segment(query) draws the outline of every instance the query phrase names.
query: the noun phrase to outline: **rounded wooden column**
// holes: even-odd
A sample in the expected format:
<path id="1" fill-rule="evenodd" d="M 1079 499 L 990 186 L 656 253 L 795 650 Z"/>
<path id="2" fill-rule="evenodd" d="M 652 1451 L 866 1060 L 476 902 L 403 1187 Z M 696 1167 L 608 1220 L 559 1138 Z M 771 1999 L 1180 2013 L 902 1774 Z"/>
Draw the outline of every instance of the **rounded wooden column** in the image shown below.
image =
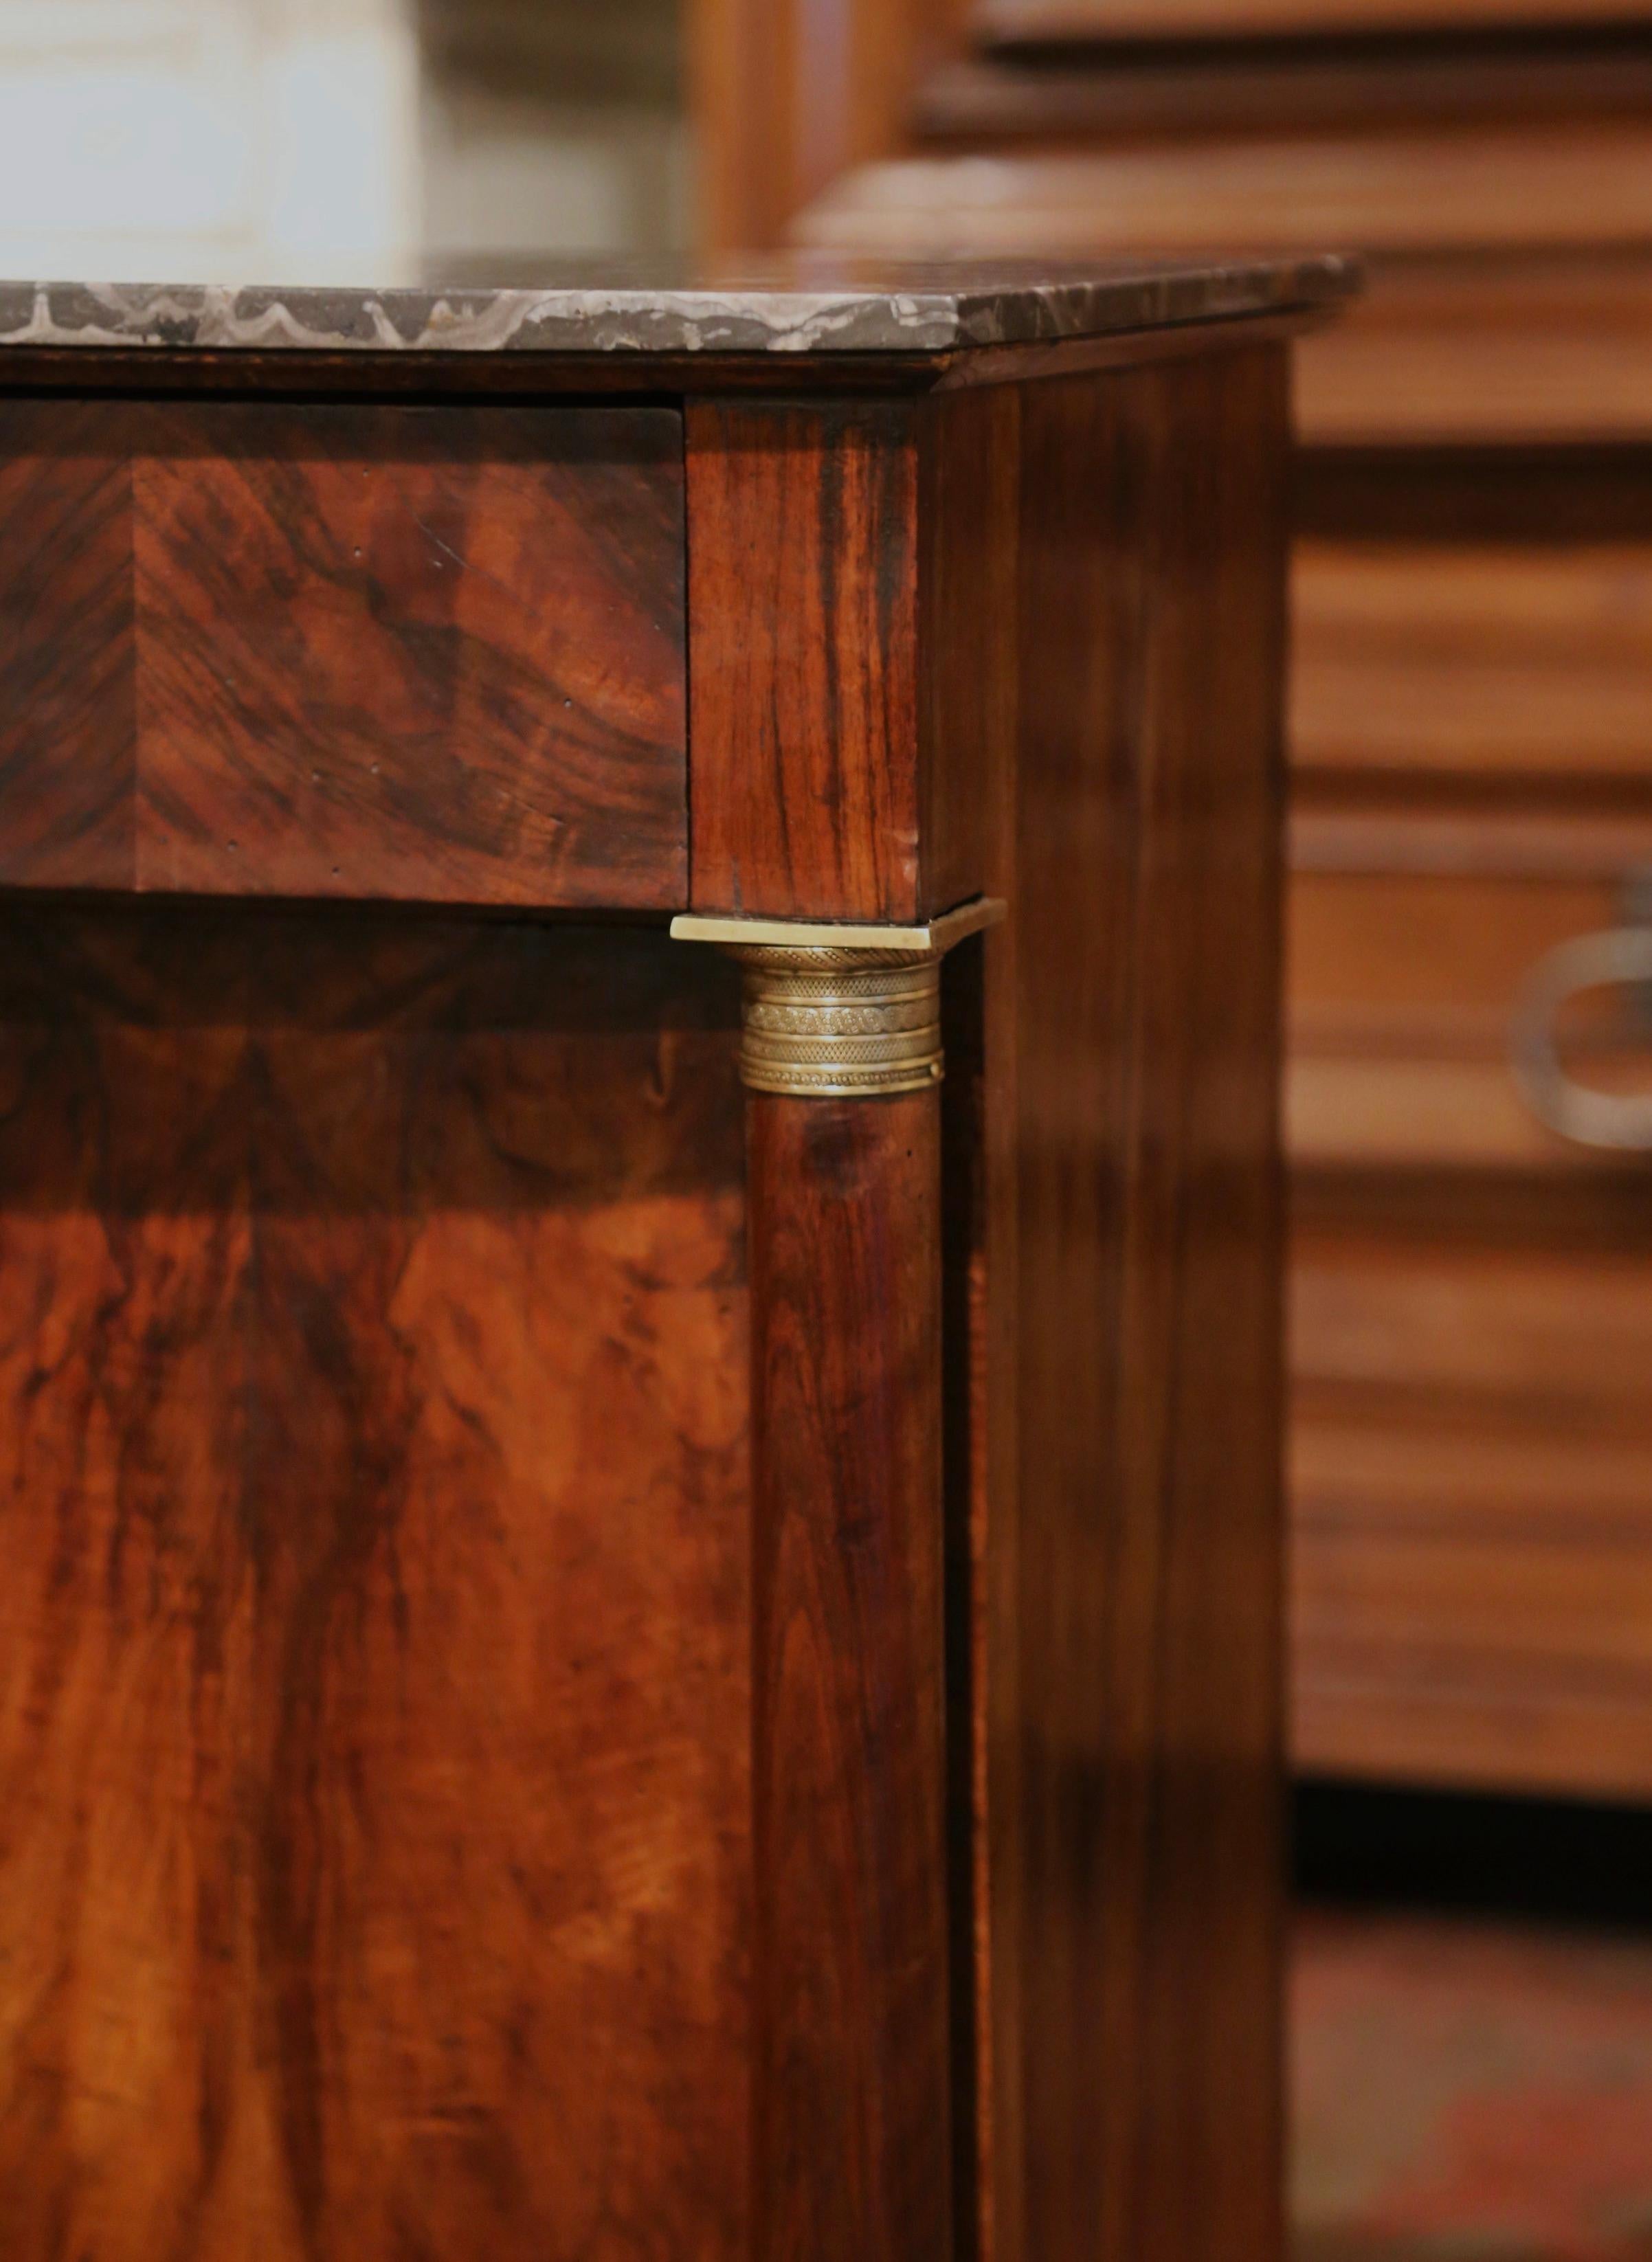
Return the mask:
<path id="1" fill-rule="evenodd" d="M 755 1988 L 754 2080 L 756 2254 L 765 2262 L 946 2262 L 951 2249 L 941 1507 L 938 957 L 934 954 L 743 947 L 747 989 L 742 1072 L 748 1084 L 748 1207 L 754 1341 Z"/>

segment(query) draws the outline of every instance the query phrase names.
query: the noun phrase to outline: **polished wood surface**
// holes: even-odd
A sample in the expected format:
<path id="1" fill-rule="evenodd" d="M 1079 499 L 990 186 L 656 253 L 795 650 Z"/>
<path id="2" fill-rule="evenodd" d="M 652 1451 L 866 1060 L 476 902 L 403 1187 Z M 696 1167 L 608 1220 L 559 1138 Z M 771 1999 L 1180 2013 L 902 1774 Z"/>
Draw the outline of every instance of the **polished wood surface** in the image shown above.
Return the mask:
<path id="1" fill-rule="evenodd" d="M 0 606 L 0 652 L 12 691 L 0 725 L 0 877 L 8 885 L 105 887 L 198 893 L 667 907 L 682 898 L 688 856 L 682 420 L 661 409 L 602 411 L 11 402 L 0 408 L 0 554 L 17 559 Z"/>
<path id="2" fill-rule="evenodd" d="M 0 596 L 0 663 L 11 690 L 0 726 L 0 877 L 8 884 L 72 887 L 123 884 L 134 871 L 136 853 L 135 636 L 131 551 L 131 476 L 126 460 L 101 442 L 108 418 L 81 405 L 6 402 L 0 409 L 0 553 L 9 564 Z M 72 764 L 61 760 L 64 746 L 76 750 Z"/>
<path id="3" fill-rule="evenodd" d="M 1036 1891 L 1028 1907 L 1035 1985 L 1023 2016 L 1029 2072 L 1029 2256 L 1151 2251 L 1168 2258 L 1259 2256 L 1278 2251 L 1278 1838 L 1272 1795 L 1279 1742 L 1276 1199 L 1278 687 L 1282 661 L 1284 359 L 1264 352 L 1167 371 L 1109 407 L 1048 399 L 1033 439 L 1023 599 L 1053 664 L 1033 673 L 1021 801 L 1022 1081 L 1021 1323 L 1024 1704 L 1049 1724 L 1029 1754 L 1035 1844 L 1063 1881 L 1034 1876 L 1074 1928 L 1046 1942 Z M 1155 470 L 1137 486 L 1118 457 L 1114 506 L 1100 535 L 1069 478 L 1073 428 L 1110 412 Z M 1068 707 L 1089 644 L 1074 569 L 1138 621 L 1140 643 L 1123 667 L 1090 679 L 1081 721 Z M 1073 1140 L 1070 1075 L 1085 1031 L 1110 1068 L 1102 1119 L 1116 1126 L 1108 1162 Z M 1088 2073 L 1075 2093 L 1103 2096 L 1100 2134 L 1075 2115 L 1050 2158 L 1036 2132 L 1060 2125 L 1050 2038 L 1059 2033 Z M 1079 1607 L 1044 1502 L 1059 1503 L 1082 1562 L 1099 1545 L 1108 1572 Z M 1115 880 L 1118 926 L 1094 933 L 1096 864 Z M 1075 1264 L 1088 1245 L 1115 1298 L 1095 1312 Z M 1142 2070 L 1128 2098 L 1108 2074 L 1124 2062 Z M 1100 1805 L 1074 1794 L 1099 1761 Z"/>
<path id="4" fill-rule="evenodd" d="M 776 917 L 912 920 L 922 914 L 916 734 L 916 457 L 907 404 L 793 406 L 716 401 L 691 406 L 688 419 L 692 600 L 697 623 L 691 693 L 696 748 L 692 897 L 695 910 Z"/>
<path id="5" fill-rule="evenodd" d="M 979 1120 L 985 1151 L 950 1179 L 951 1230 L 970 1260 L 949 1319 L 979 1380 L 969 1413 L 954 1415 L 955 1576 L 969 1581 L 954 1668 L 970 1684 L 976 1738 L 970 1770 L 992 1859 L 970 1881 L 982 1957 L 973 1990 L 984 2132 L 977 2251 L 1001 2262 L 1149 2252 L 1180 2262 L 1278 2252 L 1278 1540 L 1275 1101 L 1279 677 L 1285 364 L 1265 349 L 1108 378 L 1042 383 L 996 420 L 969 403 L 947 457 L 950 477 L 996 528 L 976 568 L 956 575 L 955 633 L 987 656 L 982 780 L 990 882 L 1012 891 L 1018 915 L 985 946 L 982 1041 L 973 1078 L 949 1091 L 955 1122 Z"/>
<path id="6" fill-rule="evenodd" d="M 754 1094 L 749 1103 L 749 1241 L 753 1300 L 754 1725 L 756 1905 L 753 2060 L 757 2251 L 783 2262 L 840 2256 L 874 2262 L 949 2262 L 952 2161 L 942 1587 L 939 1101 L 934 1092 L 891 1099 L 824 1100 Z"/>
<path id="7" fill-rule="evenodd" d="M 5 1283 L 5 1591 L 0 1600 L 1 2221 L 15 2262 L 243 2262 L 246 2257 L 744 2255 L 748 1875 L 746 1288 L 732 988 L 724 969 L 650 935 L 404 922 L 364 914 L 59 911 L 11 906 L 0 956 L 0 1270 Z"/>
<path id="8" fill-rule="evenodd" d="M 1275 2262 L 1279 2251 L 1280 1286 L 1276 1019 L 1288 307 L 1084 345 L 774 358 L 776 386 L 662 356 L 654 403 L 595 409 L 553 354 L 531 405 L 459 372 L 439 406 L 375 398 L 375 371 L 292 354 L 281 400 L 270 360 L 153 357 L 142 401 L 105 362 L 43 361 L 0 417 L 8 662 L 55 760 L 10 723 L 18 825 L 0 881 L 0 1399 L 10 1409 L 0 1646 L 0 2223 L 8 2262 L 467 2262 L 471 2254 L 782 2262 Z M 900 1098 L 740 1093 L 763 1023 L 714 950 L 667 939 L 665 910 L 778 911 L 905 924 L 997 892 L 1008 917 L 959 947 L 941 983 L 950 1080 Z M 478 849 L 465 794 L 490 781 L 542 810 L 574 781 L 554 827 Z M 671 778 L 675 816 L 645 857 L 626 811 Z"/>

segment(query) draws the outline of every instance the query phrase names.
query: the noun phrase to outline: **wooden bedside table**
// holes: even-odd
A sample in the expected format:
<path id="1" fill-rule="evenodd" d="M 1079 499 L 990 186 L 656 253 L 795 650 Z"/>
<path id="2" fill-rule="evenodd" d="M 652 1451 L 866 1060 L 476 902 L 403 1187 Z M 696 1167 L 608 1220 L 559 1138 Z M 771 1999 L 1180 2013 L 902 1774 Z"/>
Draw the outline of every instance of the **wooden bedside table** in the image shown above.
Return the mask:
<path id="1" fill-rule="evenodd" d="M 1277 2239 L 1279 725 L 1288 336 L 1350 287 L 1334 261 L 1219 269 L 787 272 L 689 287 L 602 277 L 379 292 L 0 289 L 0 1237 L 5 1578 L 0 1590 L 0 2215 L 8 2262 L 499 2262 L 1266 2257 Z"/>

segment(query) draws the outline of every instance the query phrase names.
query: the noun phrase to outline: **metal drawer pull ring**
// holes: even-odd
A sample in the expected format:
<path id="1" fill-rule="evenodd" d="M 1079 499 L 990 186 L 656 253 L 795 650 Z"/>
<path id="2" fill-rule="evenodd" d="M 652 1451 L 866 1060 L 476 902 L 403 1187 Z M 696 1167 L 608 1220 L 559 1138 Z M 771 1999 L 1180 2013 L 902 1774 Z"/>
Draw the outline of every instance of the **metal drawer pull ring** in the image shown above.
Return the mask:
<path id="1" fill-rule="evenodd" d="M 1652 1096 L 1612 1094 L 1579 1083 L 1567 1074 L 1560 1060 L 1556 1020 L 1566 1003 L 1590 990 L 1620 986 L 1640 991 L 1643 1001 L 1652 1001 L 1652 926 L 1627 926 L 1583 936 L 1562 944 L 1538 963 L 1517 1002 L 1511 1025 L 1511 1066 L 1529 1106 L 1546 1126 L 1575 1143 L 1602 1149 L 1652 1150 Z M 1652 1018 L 1642 1006 L 1642 1024 L 1652 1035 Z"/>

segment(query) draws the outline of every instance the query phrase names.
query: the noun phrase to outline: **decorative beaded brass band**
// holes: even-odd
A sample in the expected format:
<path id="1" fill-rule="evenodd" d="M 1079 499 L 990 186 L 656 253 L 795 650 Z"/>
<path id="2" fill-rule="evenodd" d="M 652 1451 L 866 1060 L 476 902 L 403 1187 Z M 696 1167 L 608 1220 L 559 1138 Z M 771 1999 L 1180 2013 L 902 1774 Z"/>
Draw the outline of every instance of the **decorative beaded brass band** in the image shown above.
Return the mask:
<path id="1" fill-rule="evenodd" d="M 745 1005 L 739 1064 L 742 1080 L 752 1090 L 796 1096 L 888 1096 L 929 1088 L 942 1077 L 939 959 L 931 955 L 750 945 L 732 952 L 745 969 Z"/>
<path id="2" fill-rule="evenodd" d="M 745 969 L 745 1003 L 739 1063 L 742 1080 L 751 1090 L 793 1097 L 875 1098 L 932 1089 L 944 1075 L 940 1009 L 940 962 L 954 943 L 1003 918 L 1003 903 L 984 897 L 921 927 L 884 927 L 683 914 L 672 920 L 674 938 L 717 944 L 739 961 Z"/>

